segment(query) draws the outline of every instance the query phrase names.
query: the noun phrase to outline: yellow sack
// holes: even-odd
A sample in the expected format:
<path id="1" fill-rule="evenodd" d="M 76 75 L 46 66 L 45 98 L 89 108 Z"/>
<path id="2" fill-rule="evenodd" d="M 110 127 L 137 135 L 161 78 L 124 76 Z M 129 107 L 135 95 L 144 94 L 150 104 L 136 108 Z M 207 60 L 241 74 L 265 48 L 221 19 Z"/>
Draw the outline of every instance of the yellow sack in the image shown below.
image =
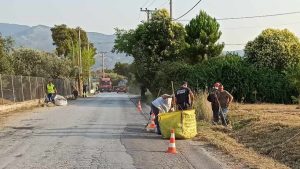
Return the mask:
<path id="1" fill-rule="evenodd" d="M 187 139 L 195 137 L 197 133 L 197 127 L 195 110 L 194 109 L 192 110 L 185 110 L 181 112 L 179 111 L 168 113 L 160 113 L 158 117 L 159 124 L 163 139 L 164 138 L 170 138 L 170 131 L 171 129 L 175 129 L 175 137 L 179 139 Z"/>

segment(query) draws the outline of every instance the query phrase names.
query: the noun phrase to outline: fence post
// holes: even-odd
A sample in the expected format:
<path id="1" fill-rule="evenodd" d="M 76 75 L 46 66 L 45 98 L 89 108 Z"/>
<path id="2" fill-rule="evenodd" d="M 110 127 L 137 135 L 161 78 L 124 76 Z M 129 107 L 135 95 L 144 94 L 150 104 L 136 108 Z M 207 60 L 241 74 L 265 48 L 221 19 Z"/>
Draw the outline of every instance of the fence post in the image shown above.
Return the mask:
<path id="1" fill-rule="evenodd" d="M 67 96 L 66 92 L 65 79 L 61 80 L 63 81 L 63 91 L 64 89 L 63 94 L 65 98 Z"/>
<path id="2" fill-rule="evenodd" d="M 37 98 L 39 91 L 38 90 L 39 88 L 37 78 L 36 76 L 35 81 L 36 79 L 36 84 L 35 89 L 36 89 L 35 93 L 36 93 L 35 99 L 41 99 L 39 98 L 41 97 Z"/>
<path id="3" fill-rule="evenodd" d="M 22 100 L 24 103 L 24 96 L 23 83 L 23 76 L 22 75 L 20 76 L 21 80 L 21 86 L 22 86 L 21 90 L 22 94 Z"/>
<path id="4" fill-rule="evenodd" d="M 68 95 L 72 95 L 71 85 L 70 84 L 70 80 L 68 78 L 68 86 L 67 84 L 68 89 L 67 92 L 68 90 Z"/>
<path id="5" fill-rule="evenodd" d="M 14 104 L 16 101 L 15 95 L 14 84 L 14 79 L 13 81 L 14 77 L 15 76 L 11 75 L 12 83 L 12 88 L 13 94 Z"/>
<path id="6" fill-rule="evenodd" d="M 31 84 L 31 80 L 30 76 L 28 76 L 29 80 L 30 94 L 30 100 L 32 100 L 32 93 Z"/>
<path id="7" fill-rule="evenodd" d="M 44 82 L 44 78 L 42 78 L 42 86 L 43 92 L 42 96 L 44 97 L 45 93 L 45 88 L 44 84 L 45 86 Z"/>
<path id="8" fill-rule="evenodd" d="M 4 104 L 3 91 L 2 77 L 1 73 L 0 75 L 0 82 L 1 90 L 0 88 L 1 92 L 2 104 L 3 105 Z"/>

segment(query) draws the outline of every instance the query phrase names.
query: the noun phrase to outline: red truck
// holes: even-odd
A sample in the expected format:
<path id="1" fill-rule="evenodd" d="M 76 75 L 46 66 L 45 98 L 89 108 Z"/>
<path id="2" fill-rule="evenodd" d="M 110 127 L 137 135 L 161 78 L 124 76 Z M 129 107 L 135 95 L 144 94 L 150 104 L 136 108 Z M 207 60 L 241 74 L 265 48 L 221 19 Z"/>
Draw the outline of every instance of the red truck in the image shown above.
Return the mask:
<path id="1" fill-rule="evenodd" d="M 112 88 L 112 83 L 110 78 L 100 78 L 100 83 L 99 88 L 100 92 L 112 92 L 113 86 Z"/>

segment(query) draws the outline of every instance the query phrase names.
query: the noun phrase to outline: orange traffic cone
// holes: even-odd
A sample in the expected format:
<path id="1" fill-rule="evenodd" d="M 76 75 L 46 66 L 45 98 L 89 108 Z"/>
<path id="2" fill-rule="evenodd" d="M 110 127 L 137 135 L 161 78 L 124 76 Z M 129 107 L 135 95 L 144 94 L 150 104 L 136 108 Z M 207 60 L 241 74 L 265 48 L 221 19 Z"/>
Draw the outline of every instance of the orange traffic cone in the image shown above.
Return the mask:
<path id="1" fill-rule="evenodd" d="M 142 112 L 142 108 L 140 100 L 139 99 L 138 106 L 137 105 L 138 112 L 142 113 L 140 112 Z"/>
<path id="2" fill-rule="evenodd" d="M 151 120 L 150 124 L 147 125 L 147 130 L 146 128 L 147 131 L 154 130 L 155 132 L 156 127 L 155 123 L 154 120 L 155 122 L 155 117 L 154 113 L 151 113 Z"/>
<path id="3" fill-rule="evenodd" d="M 176 154 L 178 152 L 176 152 L 175 137 L 175 133 L 173 128 L 171 131 L 171 135 L 169 145 L 167 152 L 168 153 Z"/>

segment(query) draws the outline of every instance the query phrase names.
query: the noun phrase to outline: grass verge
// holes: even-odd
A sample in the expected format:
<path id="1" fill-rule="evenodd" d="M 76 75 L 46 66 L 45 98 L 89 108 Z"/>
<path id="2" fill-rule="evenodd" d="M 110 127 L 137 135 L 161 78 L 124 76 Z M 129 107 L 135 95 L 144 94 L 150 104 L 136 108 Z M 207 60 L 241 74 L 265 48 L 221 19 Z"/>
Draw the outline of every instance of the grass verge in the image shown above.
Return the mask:
<path id="1" fill-rule="evenodd" d="M 274 169 L 287 168 L 300 169 L 300 110 L 296 109 L 297 105 L 282 105 L 270 104 L 248 105 L 232 104 L 229 111 L 230 127 L 225 128 L 222 126 L 212 126 L 210 117 L 211 111 L 210 103 L 206 101 L 206 94 L 201 94 L 196 98 L 195 104 L 198 120 L 198 136 L 194 139 L 204 141 L 222 150 L 250 168 Z"/>
<path id="2" fill-rule="evenodd" d="M 233 138 L 228 136 L 228 135 L 231 131 L 222 127 L 211 127 L 209 123 L 208 125 L 206 122 L 199 122 L 198 125 L 199 132 L 195 140 L 205 141 L 221 150 L 226 153 L 230 155 L 235 159 L 239 161 L 250 168 L 273 169 L 285 169 L 290 168 L 278 162 L 273 159 L 258 153 L 254 150 L 238 142 L 237 141 L 237 140 Z"/>

